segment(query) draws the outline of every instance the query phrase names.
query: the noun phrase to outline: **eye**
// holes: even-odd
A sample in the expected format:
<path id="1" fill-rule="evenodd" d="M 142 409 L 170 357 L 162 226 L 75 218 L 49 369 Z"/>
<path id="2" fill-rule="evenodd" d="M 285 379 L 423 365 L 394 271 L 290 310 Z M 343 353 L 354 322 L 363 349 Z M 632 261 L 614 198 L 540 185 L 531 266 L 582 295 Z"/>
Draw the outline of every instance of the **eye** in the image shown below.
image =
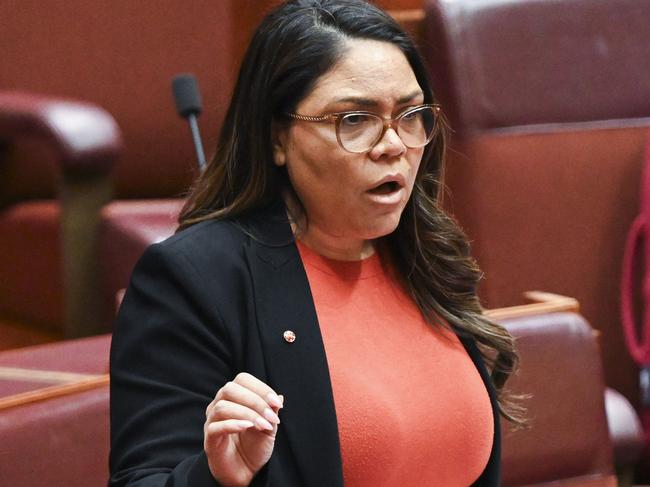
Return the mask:
<path id="1" fill-rule="evenodd" d="M 401 118 L 403 121 L 408 122 L 413 121 L 419 118 L 421 114 L 421 109 L 417 109 L 409 112 L 406 112 Z"/>
<path id="2" fill-rule="evenodd" d="M 368 122 L 370 117 L 364 114 L 348 114 L 343 117 L 341 121 L 341 125 L 345 127 L 350 128 L 358 127 Z"/>

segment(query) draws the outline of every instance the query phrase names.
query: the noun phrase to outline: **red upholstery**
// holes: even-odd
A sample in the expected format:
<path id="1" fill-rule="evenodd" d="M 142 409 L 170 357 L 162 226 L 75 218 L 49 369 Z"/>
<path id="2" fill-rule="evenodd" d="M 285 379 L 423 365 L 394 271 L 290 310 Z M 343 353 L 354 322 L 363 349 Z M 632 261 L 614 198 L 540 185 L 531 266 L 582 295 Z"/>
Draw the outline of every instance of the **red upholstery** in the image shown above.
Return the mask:
<path id="1" fill-rule="evenodd" d="M 62 329 L 65 296 L 69 319 L 77 310 L 84 297 L 74 300 L 70 289 L 75 287 L 90 296 L 95 286 L 84 267 L 92 261 L 95 234 L 92 222 L 97 206 L 103 204 L 108 196 L 107 178 L 114 161 L 121 151 L 121 135 L 113 118 L 101 108 L 88 103 L 21 92 L 0 92 L 0 160 L 6 177 L 3 182 L 7 189 L 0 204 L 0 263 L 3 279 L 0 289 L 0 316 Z M 61 202 L 49 199 L 38 202 L 29 201 L 33 197 L 48 198 L 47 185 L 41 172 L 56 179 Z M 40 165 L 32 161 L 22 163 L 26 153 L 46 157 L 47 164 Z M 36 188 L 21 195 L 20 190 L 29 186 L 26 181 L 30 174 L 36 174 Z M 38 140 L 35 151 L 22 151 L 30 140 Z"/>
<path id="2" fill-rule="evenodd" d="M 78 171 L 109 172 L 112 168 L 113 160 L 120 154 L 122 139 L 114 119 L 103 110 L 89 103 L 55 98 L 23 92 L 0 92 L 0 132 L 5 140 L 11 140 L 17 137 L 30 136 L 46 139 L 55 152 L 59 163 L 64 171 Z"/>
<path id="3" fill-rule="evenodd" d="M 183 203 L 181 199 L 163 200 L 115 201 L 105 207 L 102 212 L 100 233 L 101 237 L 100 257 L 104 308 L 102 318 L 108 323 L 112 321 L 116 309 L 115 305 L 117 292 L 127 287 L 133 267 L 146 247 L 153 243 L 161 241 L 173 234 L 177 226 L 177 218 Z"/>
<path id="4" fill-rule="evenodd" d="M 2 87 L 86 100 L 103 107 L 114 116 L 123 133 L 125 151 L 116 165 L 113 179 L 113 197 L 119 199 L 180 197 L 195 174 L 194 152 L 188 129 L 173 108 L 170 85 L 172 76 L 180 72 L 195 72 L 201 87 L 205 108 L 200 123 L 209 153 L 225 108 L 234 72 L 233 41 L 235 36 L 232 13 L 236 2 L 198 2 L 189 7 L 184 2 L 173 0 L 152 8 L 149 4 L 120 0 L 103 5 L 91 5 L 81 0 L 67 1 L 53 9 L 44 18 L 42 2 L 28 0 L 0 15 L 0 43 L 3 55 Z M 96 242 L 91 234 L 84 252 L 79 252 L 73 241 L 86 243 L 84 236 L 72 240 L 57 241 L 56 197 L 66 198 L 61 191 L 61 166 L 101 165 L 79 146 L 71 146 L 79 158 L 64 161 L 65 145 L 52 130 L 39 140 L 24 136 L 24 119 L 13 115 L 10 126 L 4 123 L 0 112 L 0 273 L 4 277 L 0 289 L 0 319 L 8 318 L 51 330 L 62 330 L 65 322 L 75 322 L 67 328 L 70 335 L 100 332 L 107 329 L 106 314 L 99 311 L 101 303 L 95 301 L 101 277 L 98 258 L 88 258 L 81 267 L 90 282 L 70 291 L 70 286 L 80 280 L 64 278 L 59 270 L 67 261 L 61 258 L 60 245 L 68 246 L 72 254 L 89 253 Z M 41 213 L 34 207 L 25 211 L 18 205 L 35 198 L 49 201 L 55 206 Z M 36 219 L 46 222 L 37 239 L 25 239 Z M 47 124 L 46 112 L 41 110 L 41 116 L 30 121 L 32 134 Z M 73 311 L 63 301 L 70 295 L 83 304 Z M 130 269 L 133 259 L 130 253 L 125 264 L 117 259 L 116 268 Z M 14 216 L 28 214 L 29 218 L 23 222 Z M 120 246 L 109 252 L 112 258 L 118 254 Z M 112 213 L 108 226 L 115 222 L 116 213 Z M 76 124 L 73 128 L 84 128 L 89 124 Z M 103 317 L 90 324 L 96 315 Z"/>
<path id="5" fill-rule="evenodd" d="M 42 323 L 51 328 L 62 321 L 63 311 L 63 284 L 59 218 L 61 208 L 55 201 L 36 201 L 10 207 L 0 212 L 0 267 L 3 277 L 0 281 L 0 314 L 14 318 L 18 321 Z M 47 275 L 47 279 L 34 277 Z"/>
<path id="6" fill-rule="evenodd" d="M 115 194 L 116 198 L 161 197 L 175 196 L 186 189 L 194 170 L 193 147 L 186 128 L 174 111 L 170 85 L 173 74 L 190 71 L 197 75 L 206 109 L 200 121 L 203 132 L 213 141 L 228 98 L 232 77 L 232 14 L 229 2 L 198 1 L 190 6 L 180 0 L 169 0 L 155 8 L 146 3 L 118 0 L 103 4 L 90 4 L 83 0 L 69 0 L 43 14 L 42 1 L 23 0 L 18 8 L 8 9 L 0 19 L 0 44 L 3 48 L 3 89 L 18 89 L 88 100 L 103 107 L 114 116 L 124 135 L 126 150 L 115 168 Z"/>
<path id="7" fill-rule="evenodd" d="M 647 27 L 650 5 L 636 0 L 609 0 L 605 2 L 586 0 L 566 0 L 551 2 L 544 0 L 491 0 L 478 2 L 471 0 L 427 0 L 427 50 L 438 96 L 445 102 L 444 108 L 458 134 L 471 135 L 492 131 L 514 133 L 526 131 L 535 133 L 561 130 L 565 124 L 588 123 L 592 126 L 613 127 L 650 123 L 650 104 L 648 81 L 650 66 L 650 47 L 647 41 Z"/>
<path id="8" fill-rule="evenodd" d="M 525 289 L 545 289 L 579 298 L 584 315 L 601 331 L 606 381 L 635 403 L 637 398 L 637 372 L 625 349 L 619 321 L 619 278 L 625 235 L 638 209 L 638 190 L 646 128 L 650 123 L 650 45 L 647 41 L 647 20 L 650 15 L 650 3 L 633 0 L 610 0 L 606 2 L 583 0 L 436 1 L 428 0 L 425 50 L 437 93 L 454 132 L 446 179 L 451 197 L 447 203 L 469 235 L 485 277 L 480 290 L 487 307 L 511 305 Z"/>
<path id="9" fill-rule="evenodd" d="M 0 353 L 0 368 L 5 367 L 32 370 L 40 370 L 83 374 L 100 375 L 108 373 L 109 368 L 108 361 L 110 342 L 110 335 L 102 335 L 84 339 L 63 341 L 53 344 L 46 344 L 20 349 L 7 351 Z M 49 381 L 26 379 L 0 380 L 0 399 L 11 395 L 36 390 L 59 382 L 55 380 Z"/>
<path id="10" fill-rule="evenodd" d="M 554 313 L 508 320 L 502 323 L 516 338 L 521 357 L 521 368 L 509 387 L 516 393 L 532 394 L 532 398 L 523 402 L 528 409 L 530 429 L 512 432 L 504 423 L 503 452 L 504 471 L 503 486 L 542 484 L 558 480 L 603 477 L 613 474 L 612 455 L 604 404 L 604 385 L 598 345 L 592 329 L 581 316 L 571 313 Z"/>
<path id="11" fill-rule="evenodd" d="M 108 386 L 99 388 L 69 396 L 60 397 L 0 411 L 0 436 L 2 443 L 0 458 L 0 470 L 2 474 L 2 485 L 19 487 L 64 486 L 105 487 L 108 480 L 109 422 Z"/>
<path id="12" fill-rule="evenodd" d="M 46 344 L 25 348 L 0 352 L 0 367 L 17 367 L 31 369 L 51 369 L 64 372 L 71 372 L 85 374 L 104 374 L 109 372 L 109 353 L 111 338 L 108 334 L 80 339 L 63 341 L 52 344 Z"/>
<path id="13" fill-rule="evenodd" d="M 0 373 L 0 436 L 2 443 L 0 458 L 1 484 L 15 487 L 40 486 L 105 486 L 108 478 L 109 420 L 109 391 L 106 385 L 62 396 L 39 400 L 4 409 L 2 403 L 13 395 L 55 386 L 56 381 L 37 378 L 33 380 L 10 378 Z M 64 372 L 82 374 L 105 374 L 108 370 L 110 335 L 89 338 L 0 352 L 0 367 L 4 373 L 8 368 L 23 370 L 29 374 L 38 371 Z"/>

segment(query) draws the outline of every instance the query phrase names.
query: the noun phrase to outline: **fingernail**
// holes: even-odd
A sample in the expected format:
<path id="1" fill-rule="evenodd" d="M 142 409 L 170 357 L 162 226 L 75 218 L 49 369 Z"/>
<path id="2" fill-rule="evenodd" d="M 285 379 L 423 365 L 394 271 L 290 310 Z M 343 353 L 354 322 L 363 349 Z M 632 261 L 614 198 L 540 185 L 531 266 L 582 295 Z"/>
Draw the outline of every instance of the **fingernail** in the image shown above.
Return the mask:
<path id="1" fill-rule="evenodd" d="M 246 420 L 238 420 L 237 423 L 238 426 L 242 428 L 246 428 L 246 429 L 251 427 L 255 425 L 254 424 L 252 421 Z"/>
<path id="2" fill-rule="evenodd" d="M 273 430 L 273 426 L 265 419 L 261 417 L 257 417 L 256 420 L 257 425 L 264 429 L 269 430 Z"/>
<path id="3" fill-rule="evenodd" d="M 283 406 L 283 402 L 280 398 L 279 396 L 274 393 L 269 393 L 267 397 L 267 401 L 268 401 L 270 405 L 280 408 Z"/>
<path id="4" fill-rule="evenodd" d="M 263 412 L 263 416 L 270 422 L 272 423 L 279 424 L 280 420 L 278 416 L 269 408 L 265 408 Z"/>

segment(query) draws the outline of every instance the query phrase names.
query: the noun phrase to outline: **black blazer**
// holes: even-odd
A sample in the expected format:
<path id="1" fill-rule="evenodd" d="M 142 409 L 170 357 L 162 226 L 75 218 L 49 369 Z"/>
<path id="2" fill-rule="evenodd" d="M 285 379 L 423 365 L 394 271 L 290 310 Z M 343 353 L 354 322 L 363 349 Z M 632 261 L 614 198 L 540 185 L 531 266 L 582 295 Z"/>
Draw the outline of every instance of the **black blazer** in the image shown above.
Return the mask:
<path id="1" fill-rule="evenodd" d="M 343 487 L 343 478 L 336 416 L 324 347 L 308 282 L 282 205 L 277 204 L 246 219 L 200 223 L 147 250 L 135 268 L 116 323 L 111 352 L 111 486 L 148 486 L 205 487 L 218 485 L 211 476 L 202 446 L 205 409 L 219 389 L 241 371 L 249 372 L 286 397 L 272 458 L 253 480 L 252 486 L 303 487 Z M 492 404 L 495 430 L 492 452 L 486 469 L 474 485 L 496 487 L 500 482 L 500 432 L 494 387 L 473 340 L 460 337 L 487 387 Z M 283 339 L 284 330 L 294 330 L 297 339 L 291 344 Z"/>

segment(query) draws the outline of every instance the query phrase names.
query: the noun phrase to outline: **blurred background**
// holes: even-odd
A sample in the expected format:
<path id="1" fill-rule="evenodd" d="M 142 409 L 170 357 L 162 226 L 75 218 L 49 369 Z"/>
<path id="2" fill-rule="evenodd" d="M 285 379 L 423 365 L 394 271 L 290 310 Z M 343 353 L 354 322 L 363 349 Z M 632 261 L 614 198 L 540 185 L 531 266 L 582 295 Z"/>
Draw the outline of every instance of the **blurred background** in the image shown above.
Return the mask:
<path id="1" fill-rule="evenodd" d="M 512 388 L 535 395 L 531 407 L 540 421 L 529 432 L 506 432 L 504 485 L 638 485 L 649 480 L 645 409 L 650 406 L 650 342 L 645 343 L 643 325 L 650 284 L 645 284 L 645 210 L 650 188 L 644 179 L 650 121 L 650 2 L 642 0 L 377 0 L 411 33 L 428 63 L 435 93 L 452 130 L 445 180 L 444 204 L 468 234 L 485 276 L 479 291 L 485 307 L 522 339 L 522 371 Z M 188 125 L 175 112 L 170 80 L 179 73 L 194 73 L 200 87 L 203 107 L 199 122 L 208 159 L 213 151 L 241 59 L 255 27 L 277 0 L 44 1 L 7 0 L 0 7 L 0 445 L 0 470 L 10 473 L 14 485 L 76 485 L 105 484 L 107 440 L 107 370 L 111 323 L 133 266 L 145 247 L 172 234 L 183 198 L 198 170 Z M 61 453 L 36 465 L 17 460 L 30 448 L 50 449 Z M 32 441 L 36 419 L 46 426 L 51 442 Z M 89 431 L 84 418 L 103 418 Z"/>

